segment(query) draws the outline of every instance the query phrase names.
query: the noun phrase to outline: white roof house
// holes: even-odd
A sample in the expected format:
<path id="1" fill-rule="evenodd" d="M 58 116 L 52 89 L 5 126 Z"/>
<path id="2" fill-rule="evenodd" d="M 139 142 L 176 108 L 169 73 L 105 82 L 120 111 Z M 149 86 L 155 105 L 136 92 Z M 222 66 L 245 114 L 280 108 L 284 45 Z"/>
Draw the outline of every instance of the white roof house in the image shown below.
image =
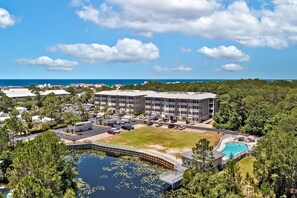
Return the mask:
<path id="1" fill-rule="evenodd" d="M 7 97 L 15 99 L 25 98 L 29 97 L 33 97 L 36 95 L 29 90 L 30 89 L 24 88 L 12 88 L 14 89 L 2 90 L 2 91 Z"/>
<path id="2" fill-rule="evenodd" d="M 41 95 L 45 96 L 51 93 L 53 93 L 57 96 L 63 96 L 71 94 L 70 93 L 64 90 L 47 90 L 45 91 L 40 93 Z"/>
<path id="3" fill-rule="evenodd" d="M 0 122 L 2 122 L 7 119 L 10 119 L 10 117 L 6 116 L 4 117 L 0 117 Z"/>
<path id="4" fill-rule="evenodd" d="M 23 107 L 16 107 L 16 111 L 17 110 L 21 113 L 28 111 L 27 110 L 27 108 Z"/>
<path id="5" fill-rule="evenodd" d="M 37 116 L 32 116 L 32 121 L 40 122 L 45 123 L 50 122 L 54 120 L 53 118 L 45 117 L 41 119 L 40 118 L 40 117 L 36 115 Z"/>

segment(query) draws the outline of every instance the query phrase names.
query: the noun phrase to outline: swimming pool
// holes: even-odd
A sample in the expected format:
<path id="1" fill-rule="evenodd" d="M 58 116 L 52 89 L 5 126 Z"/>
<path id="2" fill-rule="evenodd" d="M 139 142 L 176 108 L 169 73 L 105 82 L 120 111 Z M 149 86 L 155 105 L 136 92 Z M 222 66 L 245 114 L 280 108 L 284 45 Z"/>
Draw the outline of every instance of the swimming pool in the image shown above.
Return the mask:
<path id="1" fill-rule="evenodd" d="M 232 157 L 231 156 L 231 155 L 235 155 L 242 151 L 249 150 L 248 146 L 246 144 L 238 142 L 228 142 L 230 143 L 226 143 L 226 148 L 221 152 L 226 155 L 223 157 L 228 158 Z"/>

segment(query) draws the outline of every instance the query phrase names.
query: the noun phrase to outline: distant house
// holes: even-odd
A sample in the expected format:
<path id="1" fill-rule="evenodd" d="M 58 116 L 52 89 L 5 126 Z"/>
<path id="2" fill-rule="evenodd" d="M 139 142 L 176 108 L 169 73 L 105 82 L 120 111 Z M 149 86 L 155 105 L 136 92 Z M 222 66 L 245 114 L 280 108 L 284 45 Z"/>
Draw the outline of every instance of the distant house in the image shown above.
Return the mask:
<path id="1" fill-rule="evenodd" d="M 29 90 L 30 89 L 24 88 L 10 88 L 12 89 L 2 90 L 2 92 L 8 97 L 14 99 L 23 99 L 33 97 L 36 95 Z"/>
<path id="2" fill-rule="evenodd" d="M 212 153 L 214 158 L 211 163 L 211 166 L 214 168 L 218 168 L 223 166 L 223 162 L 222 160 L 224 156 L 224 154 L 215 150 L 213 150 Z M 181 154 L 180 155 L 182 159 L 182 165 L 186 167 L 190 167 L 192 164 L 194 159 L 193 158 L 193 151 L 191 150 L 186 152 L 185 152 Z M 196 160 L 196 166 L 199 170 L 201 167 L 201 161 Z"/>
<path id="3" fill-rule="evenodd" d="M 98 88 L 106 86 L 106 84 L 96 84 L 95 87 L 100 87 Z"/>
<path id="4" fill-rule="evenodd" d="M 56 97 L 57 96 L 65 96 L 70 94 L 70 93 L 64 90 L 47 90 L 45 91 L 40 93 L 40 95 L 46 96 L 47 95 L 51 93 L 54 93 Z"/>
<path id="5" fill-rule="evenodd" d="M 7 114 L 3 112 L 0 112 L 0 122 L 2 122 L 6 119 L 10 119 L 10 116 Z"/>
<path id="6" fill-rule="evenodd" d="M 120 84 L 116 84 L 113 86 L 115 86 L 118 91 L 122 85 Z"/>
<path id="7" fill-rule="evenodd" d="M 23 107 L 16 107 L 16 111 L 17 109 L 21 115 L 22 113 L 27 111 L 27 108 Z"/>
<path id="8" fill-rule="evenodd" d="M 37 116 L 32 116 L 32 121 L 35 122 L 47 123 L 48 122 L 54 121 L 54 119 L 52 118 L 47 117 L 41 118 L 40 117 L 36 115 Z"/>

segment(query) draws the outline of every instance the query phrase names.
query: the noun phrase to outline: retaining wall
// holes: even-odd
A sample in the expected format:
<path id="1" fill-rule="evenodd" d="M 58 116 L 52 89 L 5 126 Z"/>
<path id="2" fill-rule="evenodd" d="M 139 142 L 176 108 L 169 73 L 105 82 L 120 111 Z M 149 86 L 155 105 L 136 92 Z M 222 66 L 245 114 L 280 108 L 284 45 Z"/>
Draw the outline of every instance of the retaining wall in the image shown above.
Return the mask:
<path id="1" fill-rule="evenodd" d="M 180 166 L 180 165 L 165 156 L 162 156 L 159 154 L 136 150 L 132 148 L 109 144 L 96 142 L 91 142 L 93 143 L 74 144 L 70 144 L 66 147 L 70 150 L 85 150 L 92 149 L 104 152 L 108 155 L 117 157 L 122 156 L 129 156 L 138 157 L 143 160 L 146 161 L 156 164 L 157 164 L 171 170 L 175 170 L 175 166 Z"/>

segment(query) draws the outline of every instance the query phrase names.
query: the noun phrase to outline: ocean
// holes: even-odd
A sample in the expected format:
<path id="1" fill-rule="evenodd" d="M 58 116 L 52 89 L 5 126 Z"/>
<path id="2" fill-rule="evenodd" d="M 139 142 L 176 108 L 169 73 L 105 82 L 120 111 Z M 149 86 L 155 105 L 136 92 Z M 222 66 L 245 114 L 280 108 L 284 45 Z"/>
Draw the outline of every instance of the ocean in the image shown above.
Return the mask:
<path id="1" fill-rule="evenodd" d="M 81 83 L 88 84 L 105 84 L 109 86 L 111 86 L 117 84 L 127 85 L 128 84 L 142 84 L 146 82 L 152 81 L 156 81 L 165 83 L 186 82 L 197 82 L 224 81 L 221 79 L 0 79 L 0 87 L 7 86 L 28 86 L 33 84 L 36 85 L 41 85 L 45 84 L 58 85 L 66 86 L 72 84 L 77 84 Z"/>

